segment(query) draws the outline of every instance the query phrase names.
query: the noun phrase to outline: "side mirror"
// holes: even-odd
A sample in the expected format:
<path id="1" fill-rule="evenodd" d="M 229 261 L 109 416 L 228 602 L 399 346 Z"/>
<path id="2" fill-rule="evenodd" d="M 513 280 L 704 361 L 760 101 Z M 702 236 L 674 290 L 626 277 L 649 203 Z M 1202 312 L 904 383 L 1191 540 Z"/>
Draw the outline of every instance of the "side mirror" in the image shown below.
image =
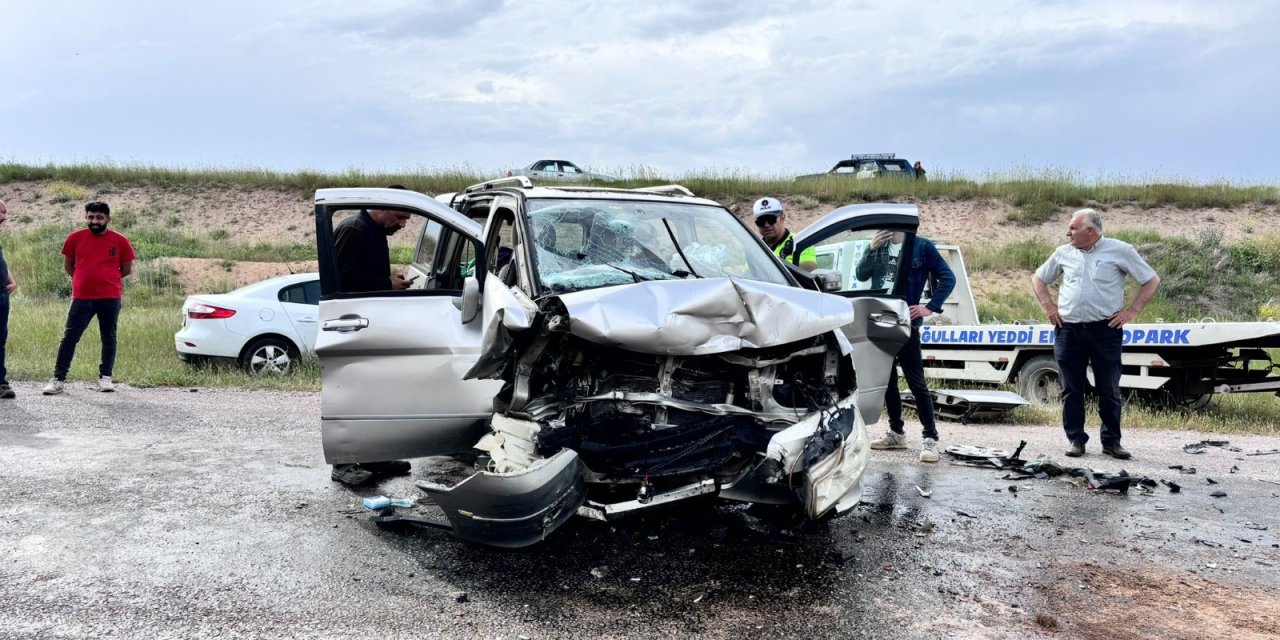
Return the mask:
<path id="1" fill-rule="evenodd" d="M 818 284 L 819 290 L 823 292 L 838 292 L 842 290 L 843 283 L 842 276 L 839 272 L 831 270 L 815 270 L 812 275 Z"/>
<path id="2" fill-rule="evenodd" d="M 480 303 L 480 288 L 479 281 L 474 277 L 469 277 L 465 279 L 459 307 L 461 311 L 461 320 L 462 324 L 466 324 L 475 319 L 478 314 Z"/>

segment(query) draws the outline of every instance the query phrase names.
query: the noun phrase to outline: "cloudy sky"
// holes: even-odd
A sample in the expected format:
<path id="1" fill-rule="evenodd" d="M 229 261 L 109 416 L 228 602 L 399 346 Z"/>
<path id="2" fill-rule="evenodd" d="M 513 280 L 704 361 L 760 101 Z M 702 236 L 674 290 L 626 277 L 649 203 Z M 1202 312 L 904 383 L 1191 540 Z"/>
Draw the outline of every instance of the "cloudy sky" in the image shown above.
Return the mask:
<path id="1" fill-rule="evenodd" d="M 895 152 L 930 168 L 970 175 L 1055 167 L 1084 176 L 1277 182 L 1280 122 L 1280 3 L 1269 1 L 1084 0 L 826 1 L 687 0 L 683 2 L 442 0 L 291 1 L 230 0 L 208 3 L 137 0 L 118 2 L 0 0 L 0 160 L 32 163 L 102 161 L 170 166 L 262 167 L 283 170 L 426 170 L 455 167 L 498 171 L 554 156 L 613 173 L 644 166 L 671 175 L 692 172 L 783 174 L 819 171 L 852 152 Z"/>

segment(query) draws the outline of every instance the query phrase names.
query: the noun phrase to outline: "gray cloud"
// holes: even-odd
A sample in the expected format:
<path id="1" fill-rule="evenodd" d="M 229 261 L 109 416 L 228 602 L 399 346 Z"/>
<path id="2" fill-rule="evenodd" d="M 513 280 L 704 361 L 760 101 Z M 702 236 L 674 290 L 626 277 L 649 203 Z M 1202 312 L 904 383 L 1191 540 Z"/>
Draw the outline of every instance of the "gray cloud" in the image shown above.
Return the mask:
<path id="1" fill-rule="evenodd" d="M 1227 175 L 1274 181 L 1280 174 L 1267 152 L 1280 140 L 1274 115 L 1278 95 L 1265 64 L 1280 52 L 1272 33 L 1280 22 L 1280 8 L 1260 2 L 1023 3 L 1010 0 L 965 3 L 753 2 L 661 3 L 343 3 L 332 0 L 278 7 L 235 0 L 216 8 L 173 6 L 153 0 L 107 8 L 91 4 L 56 14 L 35 4 L 13 10 L 11 36 L 0 41 L 7 86 L 0 93 L 0 152 L 24 161 L 113 159 L 172 164 L 254 164 L 273 168 L 368 169 L 462 165 L 499 170 L 555 155 L 602 169 L 646 165 L 676 172 L 709 167 L 783 173 L 817 171 L 850 152 L 893 151 L 934 166 L 976 173 L 1018 166 L 1069 167 L 1088 173 L 1143 175 L 1156 171 L 1209 179 Z"/>

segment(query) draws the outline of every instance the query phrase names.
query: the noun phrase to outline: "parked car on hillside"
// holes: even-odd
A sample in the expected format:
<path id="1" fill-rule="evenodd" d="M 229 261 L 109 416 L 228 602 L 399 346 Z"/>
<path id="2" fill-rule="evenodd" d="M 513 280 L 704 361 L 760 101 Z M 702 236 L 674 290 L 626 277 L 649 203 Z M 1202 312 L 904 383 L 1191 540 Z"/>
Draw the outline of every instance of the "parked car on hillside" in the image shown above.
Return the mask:
<path id="1" fill-rule="evenodd" d="M 224 294 L 200 294 L 189 296 L 182 306 L 182 327 L 175 335 L 175 345 L 179 358 L 190 363 L 217 362 L 235 363 L 254 375 L 284 374 L 293 371 L 301 359 L 314 356 L 320 286 L 317 272 L 282 276 L 249 285 Z"/>
<path id="2" fill-rule="evenodd" d="M 507 176 L 525 176 L 537 181 L 589 182 L 593 181 L 606 182 L 612 182 L 618 179 L 609 175 L 590 172 L 583 169 L 571 162 L 563 160 L 539 160 L 519 169 L 509 171 Z"/>
<path id="3" fill-rule="evenodd" d="M 674 185 L 626 190 L 591 187 L 541 187 L 518 175 L 468 187 L 445 202 L 410 191 L 379 189 L 323 189 L 316 192 L 317 237 L 321 276 L 317 354 L 322 368 L 322 443 L 327 463 L 342 464 L 468 452 L 482 453 L 478 472 L 452 486 L 420 482 L 449 521 L 404 514 L 378 516 L 379 522 L 404 521 L 447 528 L 459 537 L 494 546 L 521 547 L 541 541 L 574 514 L 606 520 L 665 503 L 701 496 L 792 506 L 812 519 L 846 511 L 858 502 L 869 452 L 866 424 L 877 421 L 894 356 L 911 332 L 901 277 L 875 292 L 855 283 L 842 288 L 834 271 L 817 278 L 779 260 L 729 209 Z M 426 219 L 409 269 L 418 278 L 404 291 L 342 292 L 333 245 L 335 218 L 358 208 L 400 211 Z M 838 243 L 867 229 L 894 229 L 913 237 L 918 218 L 912 205 L 858 205 L 837 209 L 797 235 L 797 250 Z"/>
<path id="4" fill-rule="evenodd" d="M 824 173 L 796 176 L 797 180 L 814 179 L 828 177 L 843 177 L 859 179 L 890 178 L 903 178 L 912 179 L 916 178 L 916 172 L 910 162 L 904 159 L 896 158 L 894 154 L 885 153 L 883 154 L 856 154 L 847 159 L 838 161 L 831 169 Z"/>

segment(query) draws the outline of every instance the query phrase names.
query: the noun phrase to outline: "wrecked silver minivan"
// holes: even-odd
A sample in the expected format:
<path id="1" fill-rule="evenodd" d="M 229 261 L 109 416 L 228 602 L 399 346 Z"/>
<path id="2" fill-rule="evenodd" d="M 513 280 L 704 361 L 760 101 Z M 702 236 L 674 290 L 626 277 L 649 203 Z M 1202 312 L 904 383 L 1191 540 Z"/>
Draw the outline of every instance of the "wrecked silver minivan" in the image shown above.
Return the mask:
<path id="1" fill-rule="evenodd" d="M 678 187 L 635 189 L 536 187 L 516 176 L 472 187 L 442 201 L 404 190 L 328 189 L 317 191 L 316 206 L 322 292 L 317 352 L 322 366 L 322 440 L 329 463 L 376 461 L 479 450 L 477 473 L 452 486 L 418 483 L 443 510 L 453 533 L 465 539 L 505 548 L 535 544 L 576 514 L 606 520 L 665 503 L 710 494 L 733 500 L 794 505 L 815 520 L 856 505 L 868 456 L 867 424 L 878 418 L 894 354 L 909 335 L 909 319 L 900 292 L 906 260 L 877 283 L 844 281 L 838 272 L 821 270 L 818 279 L 782 263 L 729 210 Z M 417 279 L 408 291 L 341 292 L 333 252 L 333 220 L 361 209 L 396 210 L 424 218 L 409 272 Z M 916 209 L 908 205 L 859 205 L 838 209 L 796 236 L 800 248 L 831 244 L 855 253 L 881 228 L 915 233 Z"/>

